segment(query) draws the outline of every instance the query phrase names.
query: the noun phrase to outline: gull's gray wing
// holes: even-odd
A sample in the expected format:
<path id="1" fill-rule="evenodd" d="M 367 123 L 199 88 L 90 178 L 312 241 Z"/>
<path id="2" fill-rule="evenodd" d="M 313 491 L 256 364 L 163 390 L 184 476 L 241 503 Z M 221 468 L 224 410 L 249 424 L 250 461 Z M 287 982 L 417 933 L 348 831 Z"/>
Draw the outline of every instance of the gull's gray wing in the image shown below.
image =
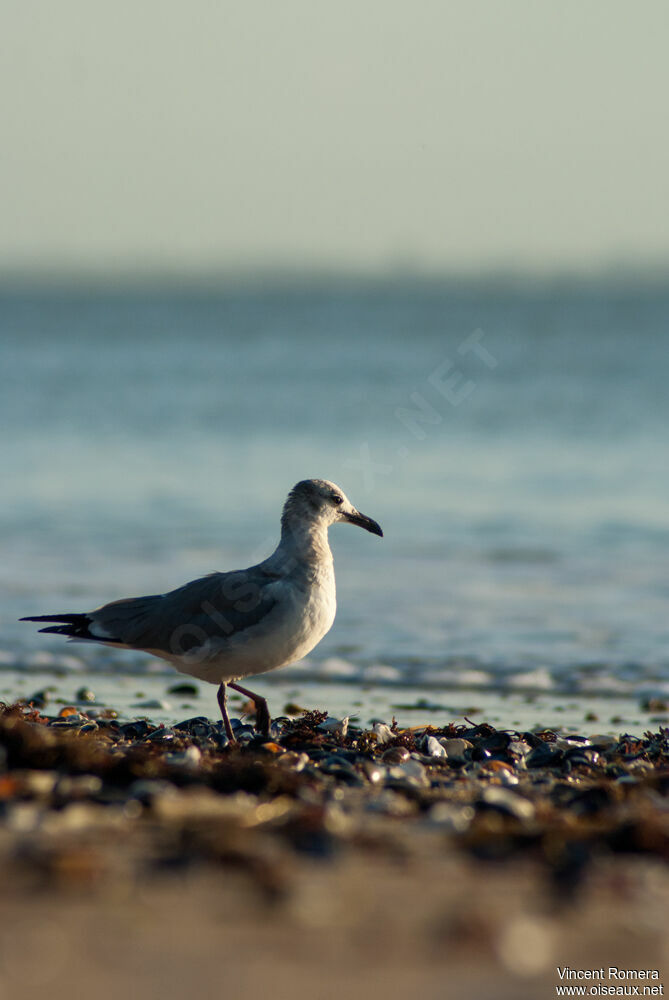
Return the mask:
<path id="1" fill-rule="evenodd" d="M 144 650 L 153 650 L 169 655 L 182 655 L 212 639 L 223 640 L 258 625 L 273 609 L 278 599 L 270 585 L 278 580 L 277 576 L 255 565 L 249 569 L 224 573 L 214 573 L 191 582 L 166 594 L 120 600 L 105 605 L 89 614 L 88 636 L 83 637 Z"/>

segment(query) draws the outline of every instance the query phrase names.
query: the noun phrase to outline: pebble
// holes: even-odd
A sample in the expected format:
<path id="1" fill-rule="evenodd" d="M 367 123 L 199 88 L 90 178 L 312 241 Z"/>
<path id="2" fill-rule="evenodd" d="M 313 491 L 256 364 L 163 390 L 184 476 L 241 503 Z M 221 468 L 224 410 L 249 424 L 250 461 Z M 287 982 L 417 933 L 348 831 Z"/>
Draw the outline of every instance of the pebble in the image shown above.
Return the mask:
<path id="1" fill-rule="evenodd" d="M 178 733 L 186 733 L 195 738 L 202 740 L 207 740 L 216 736 L 218 730 L 209 721 L 206 717 L 199 716 L 175 724 L 172 728 Z"/>
<path id="2" fill-rule="evenodd" d="M 550 743 L 542 743 L 532 749 L 525 759 L 527 768 L 538 768 L 551 767 L 557 765 L 565 755 L 562 750 Z"/>
<path id="3" fill-rule="evenodd" d="M 401 763 L 390 768 L 388 773 L 390 779 L 397 781 L 407 781 L 418 786 L 426 786 L 430 784 L 426 769 L 419 761 L 412 759 L 408 759 Z"/>
<path id="4" fill-rule="evenodd" d="M 176 753 L 170 753 L 166 755 L 165 760 L 168 765 L 183 768 L 187 770 L 197 770 L 202 760 L 202 752 L 198 747 L 193 745 L 188 747 L 183 751 Z"/>
<path id="5" fill-rule="evenodd" d="M 498 730 L 487 734 L 483 739 L 481 744 L 487 753 L 493 756 L 502 754 L 506 752 L 512 740 L 511 735 L 505 731 Z"/>
<path id="6" fill-rule="evenodd" d="M 97 719 L 101 718 L 108 719 L 114 719 L 118 717 L 116 710 L 92 706 L 86 708 L 86 716 L 90 719 Z"/>
<path id="7" fill-rule="evenodd" d="M 47 704 L 49 700 L 49 692 L 45 690 L 41 690 L 33 694 L 33 695 L 26 699 L 26 703 L 40 710 L 42 710 Z"/>
<path id="8" fill-rule="evenodd" d="M 497 779 L 501 785 L 513 786 L 519 784 L 519 779 L 517 775 L 509 771 L 502 771 L 497 774 Z"/>
<path id="9" fill-rule="evenodd" d="M 147 720 L 140 719 L 121 725 L 120 730 L 121 735 L 126 739 L 130 740 L 141 739 L 147 736 L 153 727 Z"/>
<path id="10" fill-rule="evenodd" d="M 255 728 L 250 725 L 246 725 L 237 720 L 233 720 L 233 723 L 232 727 L 235 738 L 240 742 L 247 742 L 254 739 L 257 734 Z M 239 725 L 235 726 L 234 721 L 238 721 Z"/>
<path id="11" fill-rule="evenodd" d="M 270 728 L 269 734 L 271 739 L 275 741 L 279 741 L 283 733 L 283 727 L 282 722 L 290 721 L 284 718 L 283 720 L 274 719 L 271 723 Z"/>
<path id="12" fill-rule="evenodd" d="M 580 747 L 576 746 L 568 750 L 565 754 L 565 758 L 573 764 L 578 762 L 590 765 L 595 763 L 599 760 L 600 754 L 593 746 L 581 745 Z"/>
<path id="13" fill-rule="evenodd" d="M 485 762 L 485 767 L 488 772 L 497 773 L 508 773 L 512 772 L 512 766 L 502 761 L 495 759 L 491 759 Z"/>
<path id="14" fill-rule="evenodd" d="M 363 785 L 364 781 L 351 764 L 343 758 L 333 756 L 327 758 L 320 763 L 319 769 L 323 772 L 334 777 L 339 780 L 351 785 Z"/>
<path id="15" fill-rule="evenodd" d="M 427 735 L 424 741 L 424 751 L 428 756 L 435 757 L 447 757 L 447 752 L 444 746 L 434 737 L 431 735 Z"/>
<path id="16" fill-rule="evenodd" d="M 50 721 L 49 726 L 54 729 L 78 729 L 88 721 L 82 716 L 77 713 L 73 713 L 63 718 L 57 718 Z"/>
<path id="17" fill-rule="evenodd" d="M 168 728 L 159 728 L 148 735 L 148 739 L 152 742 L 169 742 L 175 739 L 175 734 L 173 730 Z"/>
<path id="18" fill-rule="evenodd" d="M 588 746 L 590 742 L 588 739 L 579 737 L 562 737 L 555 740 L 555 741 L 552 745 L 564 751 L 570 751 L 574 749 L 582 749 Z"/>
<path id="19" fill-rule="evenodd" d="M 461 738 L 443 738 L 438 740 L 443 748 L 448 759 L 457 760 L 464 760 L 466 756 L 466 751 L 473 749 L 473 744 L 468 740 Z"/>
<path id="20" fill-rule="evenodd" d="M 609 749 L 617 745 L 618 741 L 614 736 L 607 734 L 599 734 L 590 736 L 590 745 L 598 749 Z"/>
<path id="21" fill-rule="evenodd" d="M 289 701 L 284 705 L 283 710 L 287 716 L 298 716 L 307 712 L 308 710 L 298 704 L 294 702 Z"/>
<path id="22" fill-rule="evenodd" d="M 308 764 L 310 759 L 308 754 L 304 753 L 297 753 L 293 751 L 286 751 L 276 758 L 277 762 L 284 767 L 289 768 L 298 773 Z"/>
<path id="23" fill-rule="evenodd" d="M 497 786 L 490 786 L 483 789 L 481 796 L 481 802 L 486 806 L 515 817 L 520 820 L 527 821 L 532 819 L 535 814 L 535 808 L 532 802 L 516 793 Z"/>
<path id="24" fill-rule="evenodd" d="M 195 684 L 188 682 L 180 682 L 167 687 L 167 693 L 170 694 L 184 696 L 197 696 L 199 692 L 198 688 Z"/>
<path id="25" fill-rule="evenodd" d="M 363 764 L 363 771 L 368 779 L 373 785 L 382 783 L 387 773 L 386 769 L 372 761 L 366 760 Z"/>
<path id="26" fill-rule="evenodd" d="M 386 786 L 365 803 L 365 812 L 380 814 L 393 817 L 406 817 L 415 814 L 416 808 L 414 803 L 404 795 L 388 786 Z"/>
<path id="27" fill-rule="evenodd" d="M 382 755 L 381 760 L 388 765 L 397 765 L 409 759 L 410 753 L 404 746 L 398 746 L 387 749 Z"/>
<path id="28" fill-rule="evenodd" d="M 475 809 L 470 805 L 461 805 L 454 803 L 441 801 L 434 804 L 427 813 L 427 819 L 431 825 L 435 825 L 449 833 L 456 834 L 462 834 L 468 829 L 475 815 Z"/>

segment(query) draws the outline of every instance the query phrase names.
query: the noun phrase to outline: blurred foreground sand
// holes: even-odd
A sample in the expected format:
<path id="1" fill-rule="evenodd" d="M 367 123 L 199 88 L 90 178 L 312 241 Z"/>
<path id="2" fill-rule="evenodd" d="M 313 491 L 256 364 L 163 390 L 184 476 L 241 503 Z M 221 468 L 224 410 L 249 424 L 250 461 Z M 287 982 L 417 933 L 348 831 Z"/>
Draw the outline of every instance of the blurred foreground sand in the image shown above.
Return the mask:
<path id="1" fill-rule="evenodd" d="M 667 972 L 667 916 L 669 912 L 669 871 L 655 859 L 612 857 L 594 864 L 576 895 L 564 897 L 545 882 L 545 873 L 534 863 L 521 860 L 485 862 L 469 859 L 434 841 L 409 858 L 356 850 L 330 861 L 281 858 L 286 865 L 280 890 L 269 893 L 253 873 L 205 866 L 156 875 L 140 882 L 39 888 L 9 877 L 0 899 L 0 994 L 3 998 L 48 997 L 58 1000 L 89 993 L 104 1000 L 124 996 L 175 998 L 189 994 L 258 997 L 270 994 L 299 998 L 405 996 L 483 1000 L 537 1000 L 555 996 L 556 966 L 652 968 Z"/>

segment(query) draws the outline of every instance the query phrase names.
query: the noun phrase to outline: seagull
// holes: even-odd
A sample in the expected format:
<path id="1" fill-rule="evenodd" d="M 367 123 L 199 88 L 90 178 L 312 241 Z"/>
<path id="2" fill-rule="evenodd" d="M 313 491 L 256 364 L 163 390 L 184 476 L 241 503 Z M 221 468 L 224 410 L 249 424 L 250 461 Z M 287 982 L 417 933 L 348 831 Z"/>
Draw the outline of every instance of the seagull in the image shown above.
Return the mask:
<path id="1" fill-rule="evenodd" d="M 179 672 L 219 685 L 217 698 L 229 743 L 236 743 L 227 709 L 226 692 L 228 686 L 255 702 L 257 730 L 268 738 L 271 720 L 266 699 L 239 685 L 238 680 L 286 666 L 306 656 L 330 630 L 336 614 L 336 595 L 333 559 L 328 540 L 328 528 L 339 521 L 357 525 L 378 536 L 384 535 L 378 523 L 358 511 L 339 487 L 328 480 L 310 479 L 298 482 L 289 493 L 282 512 L 280 541 L 272 556 L 244 570 L 211 573 L 164 594 L 117 600 L 89 612 L 25 617 L 21 621 L 61 623 L 39 630 L 66 636 L 72 641 L 93 642 L 116 648 L 140 650 L 170 662 Z"/>

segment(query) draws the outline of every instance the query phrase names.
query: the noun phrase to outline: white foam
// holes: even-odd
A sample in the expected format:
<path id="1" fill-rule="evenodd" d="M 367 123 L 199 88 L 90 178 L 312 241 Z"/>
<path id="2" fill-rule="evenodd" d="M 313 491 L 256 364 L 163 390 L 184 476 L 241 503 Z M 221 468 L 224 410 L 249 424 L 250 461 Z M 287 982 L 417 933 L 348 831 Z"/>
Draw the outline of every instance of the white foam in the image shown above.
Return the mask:
<path id="1" fill-rule="evenodd" d="M 402 675 L 399 669 L 388 664 L 378 663 L 364 668 L 362 672 L 363 678 L 368 681 L 387 682 L 392 682 L 400 680 Z"/>
<path id="2" fill-rule="evenodd" d="M 319 672 L 328 676 L 335 677 L 354 677 L 359 675 L 359 670 L 355 665 L 346 660 L 336 657 L 330 657 L 323 661 Z"/>
<path id="3" fill-rule="evenodd" d="M 554 679 L 550 671 L 546 668 L 537 668 L 537 669 L 510 674 L 503 678 L 507 686 L 514 688 L 531 688 L 543 690 L 552 690 L 555 686 Z"/>

